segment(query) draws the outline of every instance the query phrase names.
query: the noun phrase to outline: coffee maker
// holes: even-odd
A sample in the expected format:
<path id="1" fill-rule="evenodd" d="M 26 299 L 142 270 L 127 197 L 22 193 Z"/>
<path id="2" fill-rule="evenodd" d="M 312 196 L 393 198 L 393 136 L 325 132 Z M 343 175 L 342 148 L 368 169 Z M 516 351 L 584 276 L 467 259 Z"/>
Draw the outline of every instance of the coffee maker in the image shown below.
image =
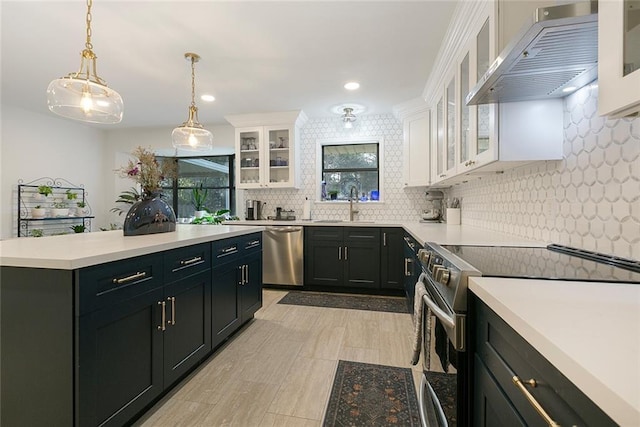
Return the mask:
<path id="1" fill-rule="evenodd" d="M 262 203 L 258 200 L 246 200 L 246 207 L 245 220 L 260 220 L 262 216 Z"/>

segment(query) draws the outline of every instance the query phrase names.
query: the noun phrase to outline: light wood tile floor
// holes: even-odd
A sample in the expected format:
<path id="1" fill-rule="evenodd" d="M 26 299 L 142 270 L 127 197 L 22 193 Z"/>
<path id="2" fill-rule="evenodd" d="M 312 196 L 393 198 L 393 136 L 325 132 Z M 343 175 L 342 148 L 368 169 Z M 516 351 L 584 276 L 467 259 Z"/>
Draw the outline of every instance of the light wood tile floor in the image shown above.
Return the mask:
<path id="1" fill-rule="evenodd" d="M 140 427 L 163 426 L 271 426 L 312 427 L 321 425 L 331 389 L 338 359 L 412 368 L 416 387 L 419 383 L 421 364 L 411 366 L 412 321 L 409 314 L 299 306 L 276 304 L 287 292 L 278 290 L 263 290 L 263 306 L 252 321 L 142 417 L 135 425 Z"/>

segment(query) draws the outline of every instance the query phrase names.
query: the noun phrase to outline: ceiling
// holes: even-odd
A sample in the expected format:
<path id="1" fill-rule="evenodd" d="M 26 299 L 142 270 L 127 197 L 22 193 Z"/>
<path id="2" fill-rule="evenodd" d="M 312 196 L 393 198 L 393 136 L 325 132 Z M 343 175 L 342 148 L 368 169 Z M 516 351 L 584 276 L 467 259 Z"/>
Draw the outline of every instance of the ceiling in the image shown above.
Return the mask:
<path id="1" fill-rule="evenodd" d="M 98 73 L 124 99 L 124 118 L 120 124 L 99 126 L 113 128 L 180 125 L 187 117 L 191 88 L 190 63 L 184 59 L 184 52 L 195 52 L 203 58 L 196 65 L 196 96 L 205 93 L 213 94 L 217 99 L 209 104 L 196 98 L 200 122 L 207 124 L 225 124 L 224 115 L 302 109 L 310 118 L 336 115 L 331 110 L 344 103 L 364 105 L 366 114 L 391 113 L 393 106 L 421 96 L 457 0 L 387 1 L 126 1 L 94 0 L 92 11 L 92 44 L 97 57 Z M 45 92 L 49 81 L 79 69 L 80 51 L 84 48 L 86 3 L 82 1 L 11 1 L 1 0 L 1 103 L 48 115 Z M 350 80 L 360 81 L 361 88 L 351 93 L 342 87 Z"/>

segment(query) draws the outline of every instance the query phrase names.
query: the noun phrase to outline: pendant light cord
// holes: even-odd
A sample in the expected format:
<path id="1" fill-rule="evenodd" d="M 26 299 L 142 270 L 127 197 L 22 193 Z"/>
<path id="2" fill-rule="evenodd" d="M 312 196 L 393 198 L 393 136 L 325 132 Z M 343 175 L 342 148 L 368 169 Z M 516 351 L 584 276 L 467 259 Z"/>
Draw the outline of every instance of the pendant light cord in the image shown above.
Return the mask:
<path id="1" fill-rule="evenodd" d="M 191 60 L 191 99 L 191 106 L 195 108 L 195 59 L 192 55 Z M 92 0 L 87 0 L 90 1 Z"/>
<path id="2" fill-rule="evenodd" d="M 87 4 L 86 25 L 87 25 L 86 32 L 86 40 L 85 47 L 90 51 L 92 50 L 91 35 L 92 35 L 91 26 L 92 15 L 91 14 L 92 0 L 87 0 Z"/>

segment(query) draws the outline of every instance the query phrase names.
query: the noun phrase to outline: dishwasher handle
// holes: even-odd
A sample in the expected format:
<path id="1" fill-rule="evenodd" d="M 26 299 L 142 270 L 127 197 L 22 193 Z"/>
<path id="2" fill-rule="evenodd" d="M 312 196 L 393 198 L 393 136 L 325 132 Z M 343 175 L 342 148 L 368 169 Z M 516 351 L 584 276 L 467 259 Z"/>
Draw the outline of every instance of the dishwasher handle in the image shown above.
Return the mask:
<path id="1" fill-rule="evenodd" d="M 264 231 L 273 232 L 290 233 L 302 231 L 303 227 L 301 226 L 284 226 L 280 227 L 276 226 L 267 226 Z"/>

